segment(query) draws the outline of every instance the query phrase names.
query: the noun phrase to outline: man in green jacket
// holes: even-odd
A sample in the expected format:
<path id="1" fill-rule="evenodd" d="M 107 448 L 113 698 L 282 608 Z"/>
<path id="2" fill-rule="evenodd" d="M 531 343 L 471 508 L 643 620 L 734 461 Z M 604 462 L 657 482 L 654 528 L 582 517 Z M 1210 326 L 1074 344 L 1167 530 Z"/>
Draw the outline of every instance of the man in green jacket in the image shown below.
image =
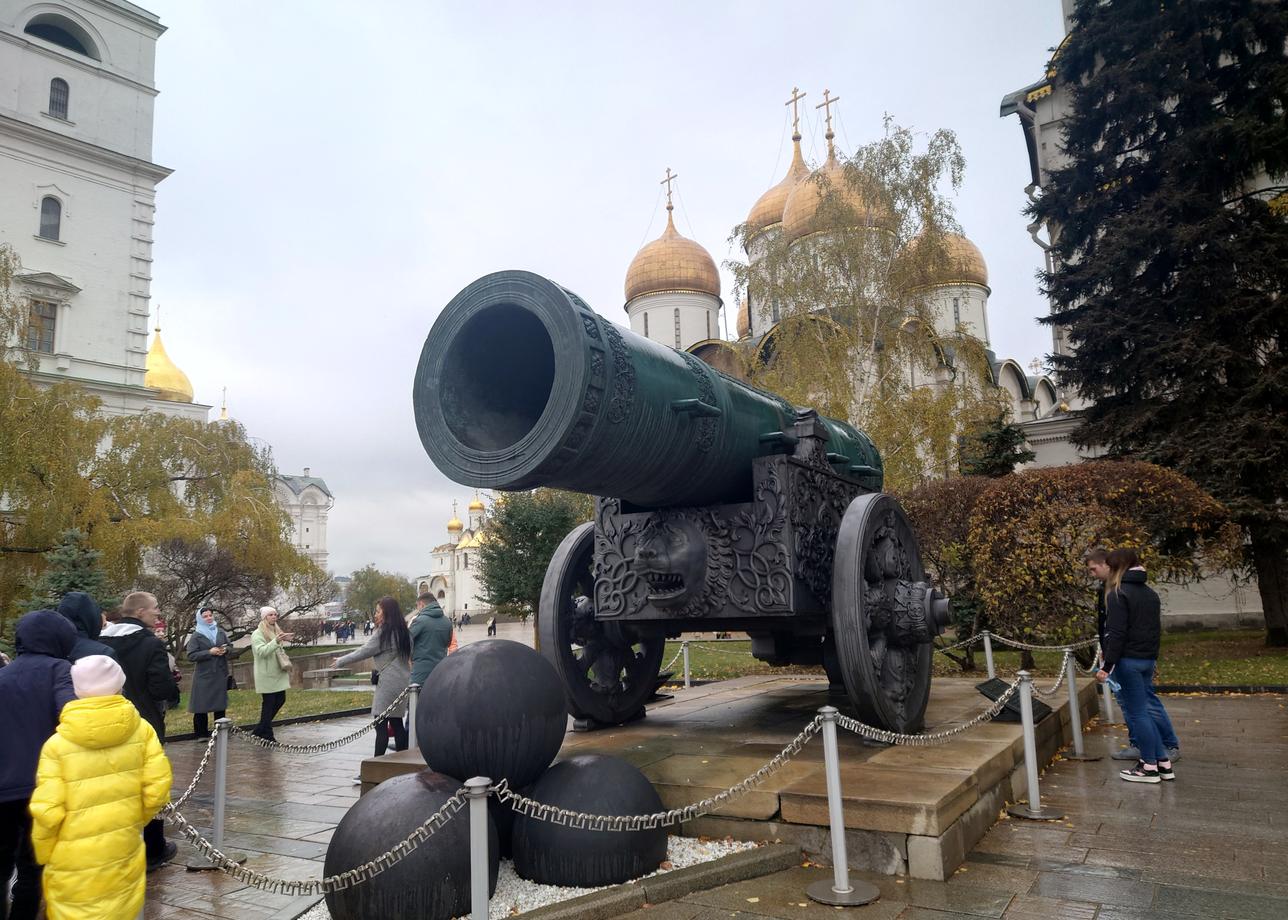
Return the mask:
<path id="1" fill-rule="evenodd" d="M 452 637 L 452 625 L 431 593 L 423 593 L 418 596 L 415 614 L 410 625 L 412 644 L 412 659 L 411 682 L 423 686 L 434 668 L 445 656 Z"/>

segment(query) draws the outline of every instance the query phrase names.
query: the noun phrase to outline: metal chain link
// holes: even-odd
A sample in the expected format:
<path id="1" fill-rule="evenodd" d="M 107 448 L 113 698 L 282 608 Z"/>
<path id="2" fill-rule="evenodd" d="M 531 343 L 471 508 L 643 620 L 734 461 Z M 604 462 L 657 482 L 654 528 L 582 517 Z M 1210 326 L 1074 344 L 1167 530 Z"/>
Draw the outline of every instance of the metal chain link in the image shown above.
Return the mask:
<path id="1" fill-rule="evenodd" d="M 690 820 L 710 812 L 757 786 L 796 755 L 821 728 L 822 719 L 817 715 L 783 750 L 754 773 L 735 785 L 715 795 L 683 807 L 646 815 L 598 815 L 578 812 L 532 800 L 510 789 L 506 779 L 490 787 L 488 792 L 495 793 L 501 802 L 509 802 L 514 811 L 535 819 L 583 830 L 628 832 L 668 826 Z"/>
<path id="2" fill-rule="evenodd" d="M 948 652 L 974 644 L 978 640 L 983 638 L 984 633 L 981 632 L 948 646 L 934 646 L 935 652 Z"/>
<path id="3" fill-rule="evenodd" d="M 185 791 L 175 800 L 171 803 L 171 807 L 178 808 L 182 806 L 194 792 L 208 765 L 217 743 L 220 728 L 217 724 L 215 730 L 210 739 L 199 763 L 196 772 Z"/>
<path id="4" fill-rule="evenodd" d="M 1034 681 L 1032 688 L 1035 694 L 1042 697 L 1050 697 L 1056 695 L 1068 676 L 1068 663 L 1072 656 L 1072 649 L 1066 649 L 1062 658 L 1059 671 L 1059 677 L 1053 686 L 1045 690 L 1040 687 Z"/>
<path id="5" fill-rule="evenodd" d="M 965 723 L 940 732 L 914 735 L 898 733 L 875 727 L 841 714 L 837 714 L 837 725 L 870 739 L 889 744 L 912 746 L 929 746 L 939 744 L 984 722 L 989 721 L 998 715 L 1018 690 L 1020 682 L 1018 676 L 995 702 Z"/>
<path id="6" fill-rule="evenodd" d="M 329 752 L 343 747 L 385 722 L 407 697 L 410 692 L 410 685 L 399 694 L 388 708 L 363 727 L 345 736 L 326 742 L 309 745 L 298 745 L 279 742 L 261 738 L 236 725 L 232 726 L 232 736 L 246 742 L 267 749 L 275 749 L 293 753 L 313 754 Z"/>
<path id="7" fill-rule="evenodd" d="M 1098 643 L 1098 637 L 1093 637 L 1059 645 L 1036 645 L 1004 637 L 991 633 L 992 639 L 1017 649 L 1033 651 L 1057 651 L 1089 647 Z"/>
<path id="8" fill-rule="evenodd" d="M 370 861 L 347 871 L 320 879 L 298 880 L 278 879 L 242 866 L 230 859 L 201 834 L 172 804 L 162 810 L 163 817 L 177 826 L 194 847 L 219 870 L 239 881 L 264 891 L 295 896 L 325 894 L 343 890 L 365 882 L 394 866 L 445 825 L 467 802 L 467 791 L 462 786 L 443 805 L 399 843 Z"/>
<path id="9" fill-rule="evenodd" d="M 1089 675 L 1094 673 L 1100 669 L 1103 663 L 1103 651 L 1098 644 L 1093 662 L 1089 668 L 1083 668 L 1078 664 L 1078 668 L 1081 673 Z"/>
<path id="10" fill-rule="evenodd" d="M 680 648 L 669 662 L 659 669 L 659 673 L 670 670 L 681 657 L 684 650 L 683 643 Z"/>

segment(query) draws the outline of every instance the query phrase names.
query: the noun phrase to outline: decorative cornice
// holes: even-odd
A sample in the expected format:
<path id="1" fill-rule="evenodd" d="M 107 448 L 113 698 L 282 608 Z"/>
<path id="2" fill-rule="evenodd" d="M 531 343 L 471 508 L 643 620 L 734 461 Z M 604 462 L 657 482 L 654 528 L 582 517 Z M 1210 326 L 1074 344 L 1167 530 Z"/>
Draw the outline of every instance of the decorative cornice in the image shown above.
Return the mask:
<path id="1" fill-rule="evenodd" d="M 172 173 L 172 169 L 61 134 L 0 113 L 0 126 L 5 132 L 55 149 L 80 155 L 117 168 L 149 178 L 156 182 L 162 181 Z"/>
<path id="2" fill-rule="evenodd" d="M 159 93 L 156 87 L 123 75 L 98 62 L 89 63 L 76 57 L 58 52 L 29 40 L 22 35 L 0 30 L 0 39 L 23 46 L 29 50 L 56 61 L 61 65 L 69 66 L 96 77 L 102 77 L 124 85 L 155 98 Z"/>
<path id="3" fill-rule="evenodd" d="M 710 293 L 711 292 L 692 289 L 665 289 L 642 293 L 627 301 L 623 308 L 629 312 L 631 306 L 649 297 L 668 294 L 693 294 L 711 298 L 716 302 L 717 308 L 723 306 L 723 302 L 721 298 Z"/>

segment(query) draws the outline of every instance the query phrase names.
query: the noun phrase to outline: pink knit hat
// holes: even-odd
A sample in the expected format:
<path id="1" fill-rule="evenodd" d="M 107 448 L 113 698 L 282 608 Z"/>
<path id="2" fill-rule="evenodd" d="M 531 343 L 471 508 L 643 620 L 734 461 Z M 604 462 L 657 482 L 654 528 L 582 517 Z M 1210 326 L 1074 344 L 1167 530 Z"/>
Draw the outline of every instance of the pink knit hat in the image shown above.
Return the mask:
<path id="1" fill-rule="evenodd" d="M 113 695 L 119 693 L 125 682 L 124 672 L 116 661 L 106 655 L 90 655 L 75 661 L 71 667 L 71 676 L 77 697 L 82 698 Z"/>

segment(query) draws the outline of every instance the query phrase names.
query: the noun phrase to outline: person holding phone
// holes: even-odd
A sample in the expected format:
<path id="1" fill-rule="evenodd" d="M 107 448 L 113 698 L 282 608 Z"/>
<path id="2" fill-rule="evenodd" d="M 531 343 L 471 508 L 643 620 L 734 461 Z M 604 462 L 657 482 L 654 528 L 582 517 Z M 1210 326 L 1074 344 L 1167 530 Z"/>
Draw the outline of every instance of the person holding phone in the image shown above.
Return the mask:
<path id="1" fill-rule="evenodd" d="M 251 646 L 254 657 L 254 677 L 255 689 L 262 697 L 260 719 L 252 734 L 269 741 L 276 741 L 271 722 L 284 704 L 287 691 L 290 685 L 291 662 L 285 651 L 286 644 L 293 638 L 293 633 L 281 630 L 278 626 L 278 611 L 272 607 L 266 606 L 261 608 L 261 622 L 253 633 Z"/>
<path id="2" fill-rule="evenodd" d="M 230 680 L 230 659 L 241 653 L 233 649 L 225 632 L 216 622 L 213 609 L 204 608 L 198 610 L 194 632 L 186 642 L 185 653 L 194 666 L 187 708 L 193 716 L 193 731 L 197 739 L 208 739 L 211 735 L 209 716 L 212 712 L 216 720 L 224 717 L 228 706 L 228 692 Z"/>

